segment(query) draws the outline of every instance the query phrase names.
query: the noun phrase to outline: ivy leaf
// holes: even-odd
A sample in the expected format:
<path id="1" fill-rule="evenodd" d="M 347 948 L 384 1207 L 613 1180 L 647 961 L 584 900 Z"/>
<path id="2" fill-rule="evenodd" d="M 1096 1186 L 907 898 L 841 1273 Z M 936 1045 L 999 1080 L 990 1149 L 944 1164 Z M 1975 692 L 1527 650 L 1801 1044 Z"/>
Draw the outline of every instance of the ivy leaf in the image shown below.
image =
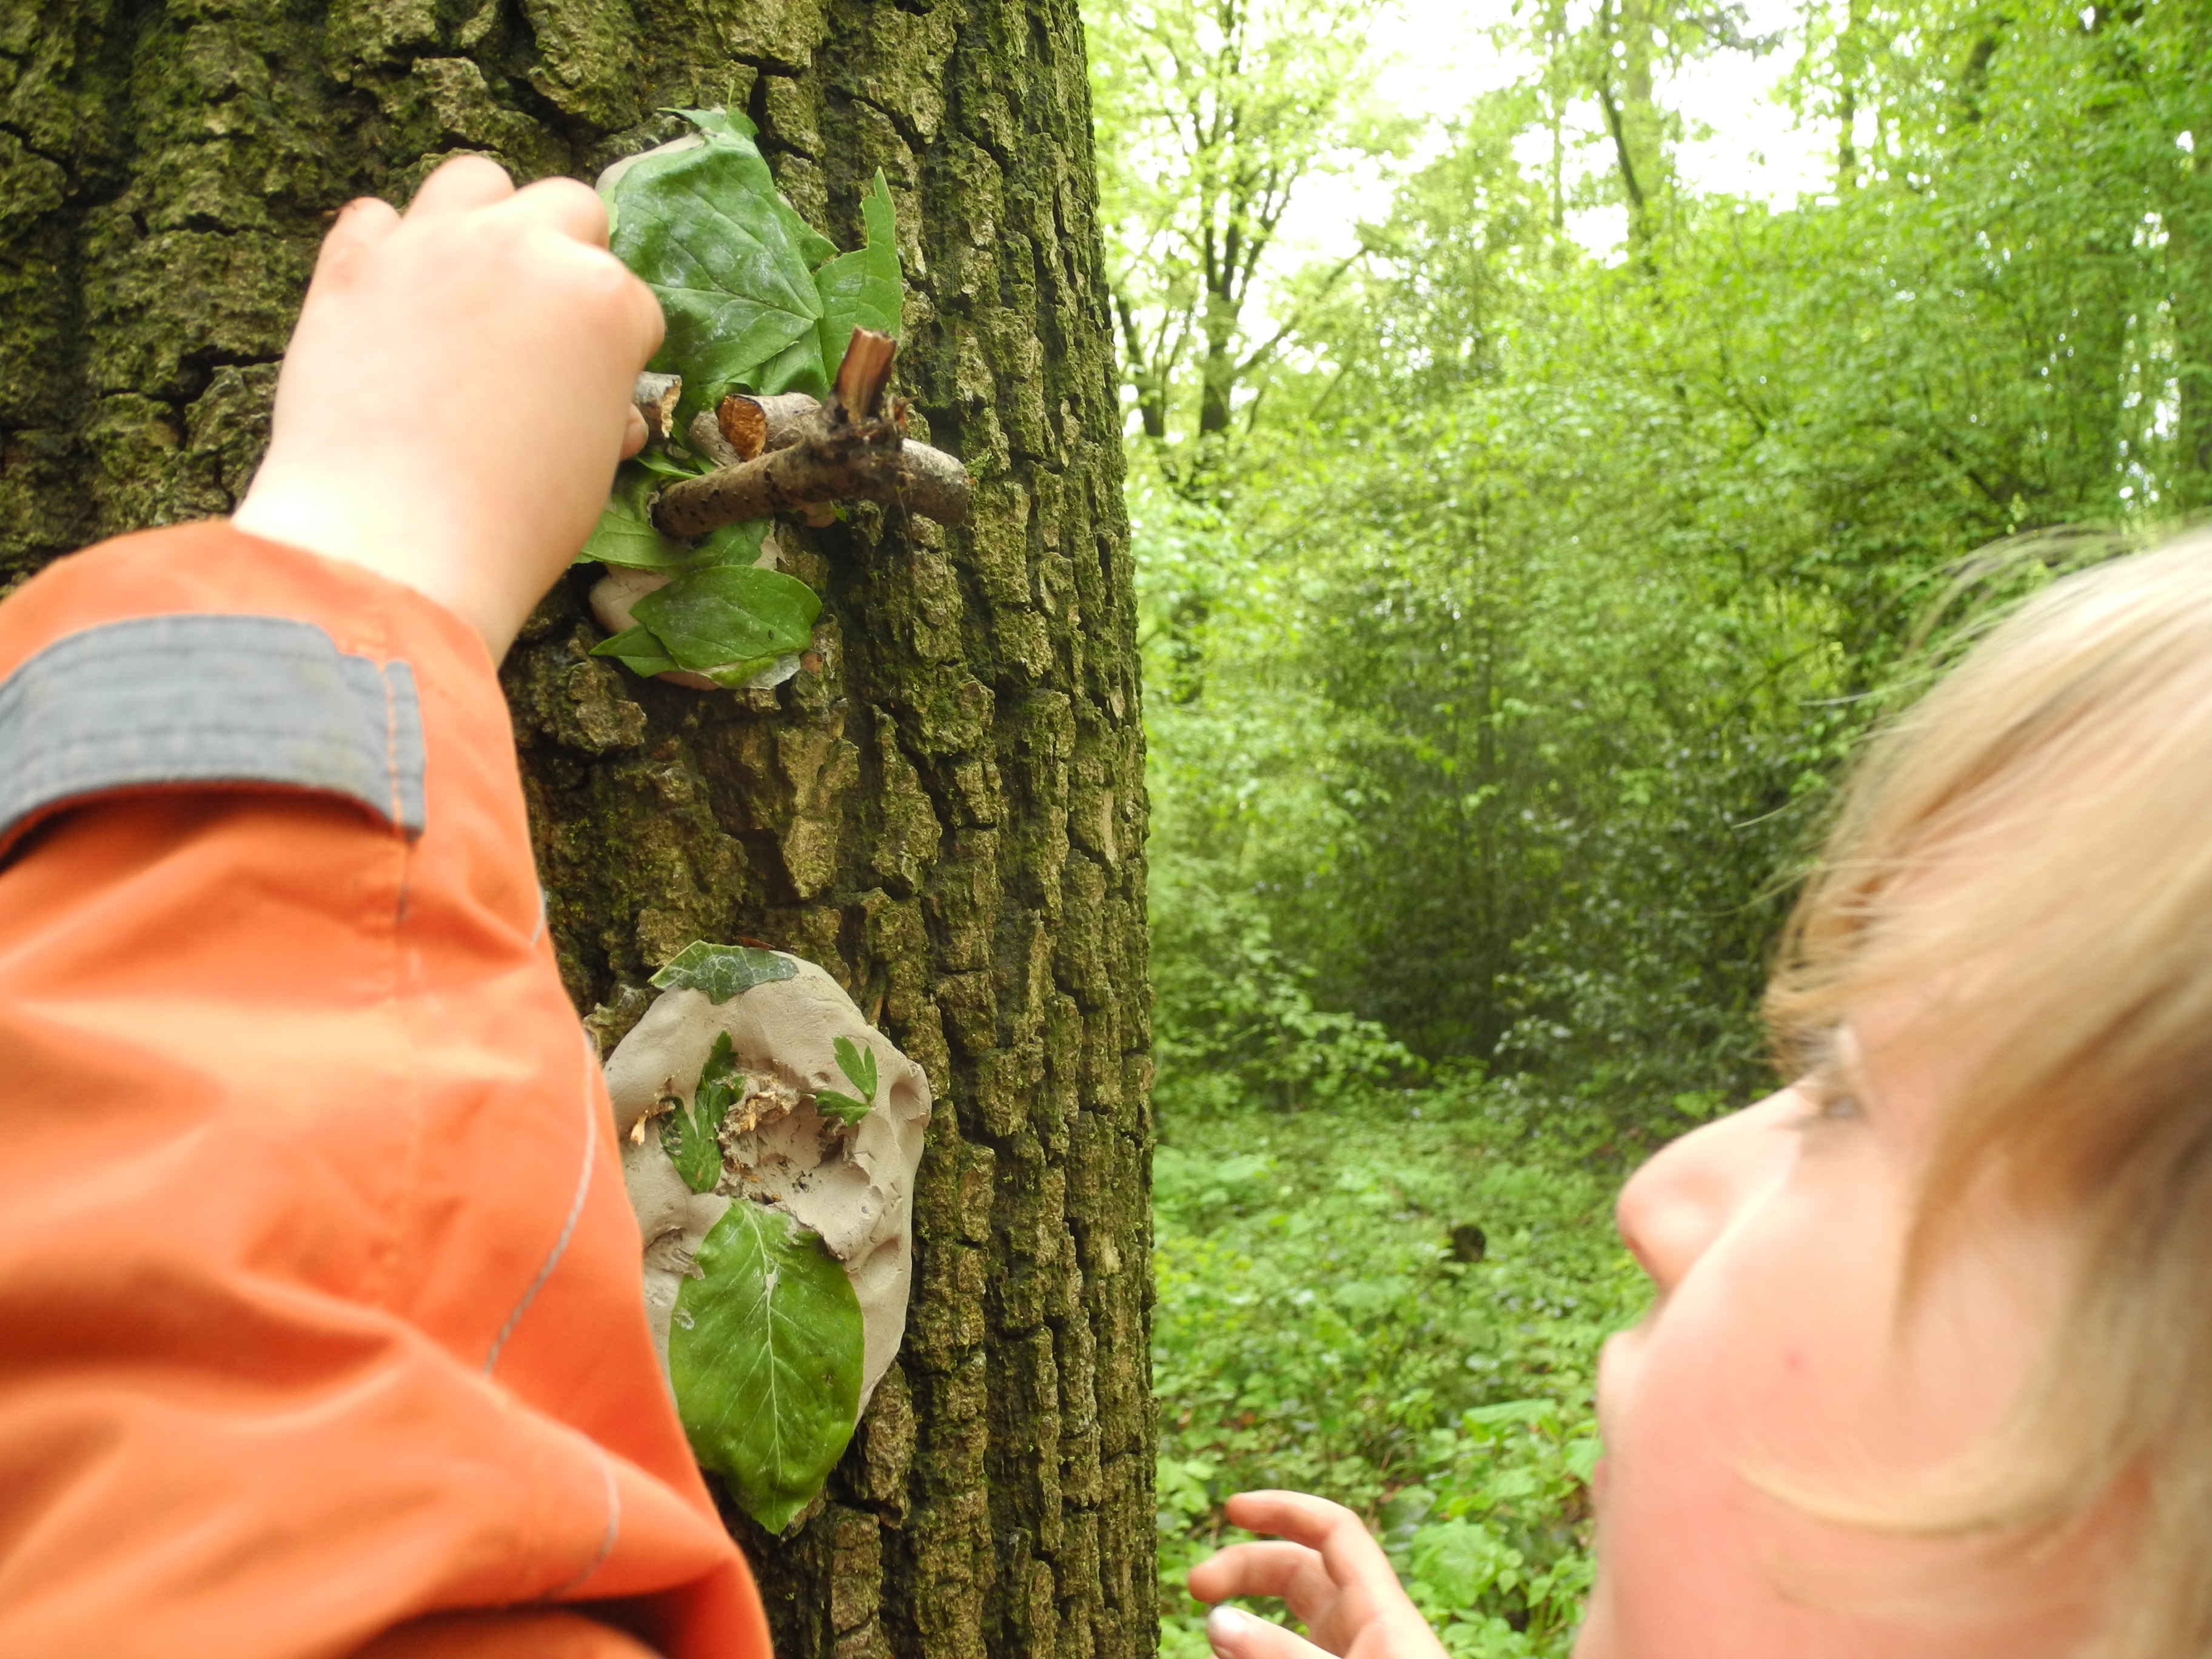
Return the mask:
<path id="1" fill-rule="evenodd" d="M 726 670 L 750 665 L 738 679 L 748 678 L 778 657 L 805 649 L 811 642 L 813 624 L 820 609 L 820 599 L 805 584 L 781 573 L 748 565 L 720 564 L 690 571 L 636 602 L 631 609 L 636 620 L 648 627 L 682 666 L 700 671 Z"/>
<path id="2" fill-rule="evenodd" d="M 699 1462 L 722 1477 L 746 1510 L 770 1533 L 780 1533 L 817 1492 L 851 1437 L 856 1421 L 864 1344 L 861 1315 L 850 1280 L 816 1235 L 780 1213 L 744 1200 L 735 1202 L 704 1237 L 695 1256 L 700 1277 L 684 1280 L 678 1292 L 669 1339 L 670 1372 L 680 1417 Z"/>
<path id="3" fill-rule="evenodd" d="M 712 1004 L 719 1005 L 757 985 L 794 978 L 798 969 L 794 959 L 783 953 L 754 947 L 725 945 L 695 940 L 653 975 L 649 982 L 658 989 L 691 988 L 705 994 Z"/>
<path id="4" fill-rule="evenodd" d="M 591 654 L 614 658 L 643 678 L 677 669 L 680 665 L 665 653 L 665 648 L 649 629 L 635 624 L 593 647 Z"/>
<path id="5" fill-rule="evenodd" d="M 823 1090 L 815 1091 L 814 1097 L 817 1109 L 848 1127 L 857 1127 L 872 1109 L 868 1102 L 854 1098 L 836 1091 Z"/>
<path id="6" fill-rule="evenodd" d="M 873 1051 L 842 1036 L 835 1038 L 833 1050 L 840 1069 L 866 1102 L 872 1103 L 878 1080 L 878 1072 Z"/>
<path id="7" fill-rule="evenodd" d="M 653 289 L 664 312 L 667 336 L 653 365 L 684 376 L 686 404 L 702 407 L 797 340 L 813 336 L 823 307 L 811 272 L 835 248 L 805 224 L 782 198 L 753 138 L 727 112 L 686 112 L 705 141 L 700 147 L 650 154 L 621 173 L 609 190 L 618 213 L 610 246 L 629 268 Z"/>
<path id="8" fill-rule="evenodd" d="M 742 1091 L 742 1080 L 728 1033 L 719 1033 L 698 1079 L 691 1106 L 688 1109 L 679 1103 L 662 1129 L 662 1144 L 678 1173 L 693 1193 L 711 1192 L 720 1179 L 724 1165 L 719 1136 L 723 1121 Z"/>
<path id="9" fill-rule="evenodd" d="M 832 370 L 842 362 L 854 327 L 866 327 L 897 337 L 902 309 L 902 271 L 896 246 L 895 214 L 885 177 L 879 167 L 871 189 L 861 199 L 866 233 L 865 247 L 835 257 L 814 273 L 823 311 L 818 326 L 821 361 Z"/>

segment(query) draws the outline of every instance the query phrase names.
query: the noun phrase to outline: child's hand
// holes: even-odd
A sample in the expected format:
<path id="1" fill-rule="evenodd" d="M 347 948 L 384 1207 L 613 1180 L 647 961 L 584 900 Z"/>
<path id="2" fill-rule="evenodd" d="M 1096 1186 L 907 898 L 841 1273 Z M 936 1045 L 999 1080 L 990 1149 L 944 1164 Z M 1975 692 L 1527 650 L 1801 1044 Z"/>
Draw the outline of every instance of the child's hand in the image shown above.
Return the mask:
<path id="1" fill-rule="evenodd" d="M 1190 1570 L 1188 1586 L 1194 1597 L 1208 1602 L 1249 1595 L 1280 1597 L 1320 1644 L 1318 1648 L 1281 1627 L 1229 1608 L 1217 1608 L 1207 1621 L 1207 1638 L 1223 1659 L 1308 1659 L 1322 1650 L 1350 1659 L 1443 1659 L 1443 1648 L 1404 1592 L 1382 1549 L 1353 1511 L 1328 1500 L 1290 1491 L 1243 1493 L 1228 1500 L 1227 1518 L 1247 1530 L 1277 1534 L 1290 1541 L 1234 1545 Z"/>
<path id="2" fill-rule="evenodd" d="M 573 179 L 546 179 L 518 192 L 496 163 L 470 155 L 445 163 L 423 183 L 405 216 L 372 198 L 349 204 L 327 236 L 280 374 L 270 451 L 233 520 L 248 532 L 367 567 L 437 599 L 477 628 L 498 659 L 533 605 L 589 533 L 620 455 L 635 452 L 645 434 L 629 394 L 635 374 L 659 343 L 664 325 L 654 296 L 606 251 L 606 216 L 594 191 Z"/>

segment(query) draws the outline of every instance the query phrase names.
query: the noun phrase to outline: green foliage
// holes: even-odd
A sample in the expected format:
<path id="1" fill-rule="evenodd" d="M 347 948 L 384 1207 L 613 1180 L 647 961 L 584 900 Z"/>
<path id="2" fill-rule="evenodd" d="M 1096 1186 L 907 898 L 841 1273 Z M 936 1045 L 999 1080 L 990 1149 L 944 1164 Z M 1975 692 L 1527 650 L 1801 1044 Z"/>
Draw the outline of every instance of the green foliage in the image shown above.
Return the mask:
<path id="1" fill-rule="evenodd" d="M 1682 123 L 1655 104 L 1620 146 L 1645 195 L 1625 258 L 1607 264 L 1560 234 L 1567 198 L 1543 161 L 1561 105 L 1610 77 L 1629 117 L 1635 65 L 1553 8 L 1528 12 L 1530 82 L 1471 106 L 1443 157 L 1406 183 L 1352 280 L 1297 323 L 1237 451 L 1194 506 L 1187 475 L 1134 443 L 1133 507 L 1146 655 L 1163 1085 L 1301 1099 L 1302 1028 L 1324 1015 L 1402 1044 L 1425 1061 L 1478 1066 L 1534 1121 L 1571 1111 L 1587 1144 L 1647 1142 L 1682 1127 L 1679 1097 L 1740 1101 L 1768 1081 L 1758 1006 L 1766 956 L 1840 770 L 1903 683 L 1921 623 L 1978 547 L 2075 523 L 2142 527 L 2205 501 L 2212 466 L 2212 156 L 2200 96 L 2212 37 L 2203 7 L 2081 11 L 1936 2 L 1852 11 L 1861 38 L 1800 37 L 1797 93 L 1810 119 L 1854 110 L 1865 130 L 1836 194 L 1780 209 L 1683 191 L 1664 158 Z M 1642 7 L 1653 62 L 1740 46 L 1702 30 L 1714 19 Z M 1286 1085 L 1260 1061 L 1301 1052 Z"/>
<path id="2" fill-rule="evenodd" d="M 1645 1286 L 1609 1227 L 1612 1183 L 1552 1146 L 1508 1133 L 1487 1091 L 1464 1087 L 1374 1094 L 1364 1104 L 1297 1115 L 1217 1103 L 1164 1113 L 1154 1172 L 1156 1216 L 1155 1388 L 1162 1403 L 1158 1489 L 1165 1652 L 1172 1659 L 1200 1659 L 1202 1611 L 1181 1591 L 1190 1565 L 1234 1538 L 1220 1506 L 1235 1492 L 1280 1486 L 1332 1497 L 1365 1516 L 1451 1651 L 1487 1656 L 1564 1656 L 1589 1576 L 1587 1480 L 1597 1449 L 1589 1396 L 1599 1343 L 1641 1310 Z M 1450 1231 L 1472 1222 L 1488 1235 L 1483 1260 L 1455 1260 Z"/>
<path id="3" fill-rule="evenodd" d="M 790 979 L 797 974 L 796 960 L 785 953 L 751 946 L 730 946 L 695 940 L 653 975 L 649 983 L 659 989 L 687 988 L 699 990 L 716 1006 L 759 984 Z"/>
<path id="4" fill-rule="evenodd" d="M 708 1231 L 695 1257 L 699 1276 L 684 1280 L 672 1313 L 669 1351 L 671 1373 L 680 1418 L 702 1466 L 720 1475 L 746 1511 L 771 1533 L 780 1532 L 812 1499 L 848 1442 L 856 1422 L 864 1346 L 861 1315 L 850 1280 L 816 1235 L 780 1212 L 740 1200 Z"/>
<path id="5" fill-rule="evenodd" d="M 699 128 L 700 145 L 647 154 L 621 173 L 608 192 L 617 215 L 610 247 L 659 298 L 667 331 L 652 367 L 684 378 L 686 395 L 707 408 L 795 343 L 813 336 L 825 312 L 815 269 L 835 258 L 836 249 L 803 222 L 781 194 L 744 117 L 720 112 L 684 112 Z M 812 382 L 795 387 L 826 398 L 827 381 L 817 351 L 799 376 Z"/>
<path id="6" fill-rule="evenodd" d="M 817 1105 L 848 1127 L 856 1127 L 872 1108 L 878 1079 L 878 1070 L 873 1052 L 842 1036 L 835 1039 L 833 1050 L 841 1072 L 857 1091 L 857 1097 L 830 1091 L 816 1091 Z"/>
<path id="7" fill-rule="evenodd" d="M 864 247 L 831 258 L 815 275 L 823 311 L 818 327 L 822 362 L 826 374 L 834 375 L 856 326 L 898 337 L 902 307 L 902 281 L 896 243 L 895 212 L 885 179 L 879 168 L 868 191 L 860 198 L 866 235 Z"/>
<path id="8" fill-rule="evenodd" d="M 683 667 L 705 672 L 722 684 L 739 686 L 783 656 L 807 647 L 821 601 L 806 585 L 784 574 L 749 564 L 723 564 L 690 571 L 636 601 L 632 611 Z"/>
<path id="9" fill-rule="evenodd" d="M 691 1105 L 688 1109 L 678 1099 L 661 1130 L 662 1144 L 676 1170 L 693 1193 L 710 1193 L 719 1182 L 725 1167 L 719 1137 L 722 1124 L 743 1091 L 743 1078 L 726 1031 L 718 1034 L 697 1080 Z"/>
<path id="10" fill-rule="evenodd" d="M 1126 373 L 1153 462 L 1195 498 L 1216 484 L 1237 410 L 1264 380 L 1287 331 L 1266 325 L 1259 312 L 1268 284 L 1266 264 L 1292 195 L 1307 177 L 1340 167 L 1347 154 L 1384 155 L 1403 142 L 1406 126 L 1371 104 L 1365 26 L 1378 9 L 1376 0 L 1138 0 L 1097 9 L 1087 19 L 1109 276 Z M 1289 304 L 1301 311 L 1327 295 L 1349 268 L 1349 260 L 1330 273 L 1295 283 Z"/>
<path id="11" fill-rule="evenodd" d="M 1288 961 L 1272 942 L 1268 914 L 1249 893 L 1238 892 L 1227 874 L 1169 852 L 1152 865 L 1150 890 L 1161 918 L 1155 933 L 1156 1092 L 1160 1100 L 1194 1108 L 1257 1098 L 1284 1105 L 1331 1104 L 1358 1096 L 1370 1086 L 1422 1069 L 1419 1060 L 1376 1022 L 1315 1007 L 1310 988 L 1315 971 Z"/>
<path id="12" fill-rule="evenodd" d="M 744 116 L 720 110 L 679 111 L 697 130 L 696 145 L 652 151 L 623 168 L 606 186 L 612 251 L 656 293 L 667 331 L 653 367 L 683 377 L 678 426 L 739 387 L 764 394 L 798 390 L 823 399 L 856 326 L 897 335 L 904 301 L 893 205 L 880 170 L 862 200 L 865 245 L 845 254 L 806 225 L 779 191 Z M 652 525 L 651 498 L 664 482 L 698 475 L 712 465 L 677 437 L 620 467 L 606 507 L 580 556 L 613 565 L 672 573 L 675 580 L 634 605 L 635 624 L 594 648 L 644 676 L 682 667 L 735 688 L 809 643 L 819 600 L 795 579 L 755 567 L 767 521 L 725 527 L 689 545 L 662 535 Z"/>
<path id="13" fill-rule="evenodd" d="M 595 561 L 611 566 L 675 573 L 717 563 L 750 562 L 758 556 L 768 523 L 764 520 L 724 527 L 690 544 L 662 535 L 651 523 L 650 498 L 665 478 L 696 476 L 696 469 L 675 463 L 663 452 L 648 450 L 618 467 L 608 502 L 578 556 L 580 562 Z"/>

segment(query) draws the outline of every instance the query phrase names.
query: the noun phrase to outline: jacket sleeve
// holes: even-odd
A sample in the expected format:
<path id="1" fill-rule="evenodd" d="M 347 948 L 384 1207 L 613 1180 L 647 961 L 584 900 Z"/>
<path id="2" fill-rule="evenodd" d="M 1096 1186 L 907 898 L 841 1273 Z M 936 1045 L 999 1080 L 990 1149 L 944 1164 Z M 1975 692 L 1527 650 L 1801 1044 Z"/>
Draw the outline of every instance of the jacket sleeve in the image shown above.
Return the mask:
<path id="1" fill-rule="evenodd" d="M 597 1061 L 562 988 L 544 924 L 505 706 L 482 641 L 441 606 L 374 575 L 210 523 L 126 538 L 58 562 L 0 606 L 0 1652 L 16 1656 L 556 1656 L 581 1659 L 767 1659 L 759 1599 L 688 1453 L 644 1322 L 637 1252 Z"/>

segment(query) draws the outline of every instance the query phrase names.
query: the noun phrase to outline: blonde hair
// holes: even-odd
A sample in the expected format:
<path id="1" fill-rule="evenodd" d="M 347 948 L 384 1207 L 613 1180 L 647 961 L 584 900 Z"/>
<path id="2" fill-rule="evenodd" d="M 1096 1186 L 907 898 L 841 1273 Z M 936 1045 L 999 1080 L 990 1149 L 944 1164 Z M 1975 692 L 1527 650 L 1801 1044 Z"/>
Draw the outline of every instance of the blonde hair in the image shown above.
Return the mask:
<path id="1" fill-rule="evenodd" d="M 2031 1212 L 2063 1217 L 2077 1267 L 2043 1358 L 2001 1430 L 1934 1498 L 1923 1492 L 1869 1522 L 1891 1530 L 2033 1548 L 2117 1502 L 2128 1520 L 2107 1573 L 2111 1601 L 2094 1650 L 2113 1659 L 2150 1659 L 2212 1650 L 2212 532 L 2196 532 L 2158 551 L 2116 560 L 2051 585 L 1993 630 L 1869 750 L 1788 932 L 1766 1006 L 1785 1054 L 1820 1040 L 1866 998 L 1906 987 L 1934 998 L 1928 1018 L 1972 1035 L 1973 1075 L 1945 1117 L 1923 1178 L 1905 1260 L 1908 1297 L 1974 1194 L 1994 1190 Z"/>

